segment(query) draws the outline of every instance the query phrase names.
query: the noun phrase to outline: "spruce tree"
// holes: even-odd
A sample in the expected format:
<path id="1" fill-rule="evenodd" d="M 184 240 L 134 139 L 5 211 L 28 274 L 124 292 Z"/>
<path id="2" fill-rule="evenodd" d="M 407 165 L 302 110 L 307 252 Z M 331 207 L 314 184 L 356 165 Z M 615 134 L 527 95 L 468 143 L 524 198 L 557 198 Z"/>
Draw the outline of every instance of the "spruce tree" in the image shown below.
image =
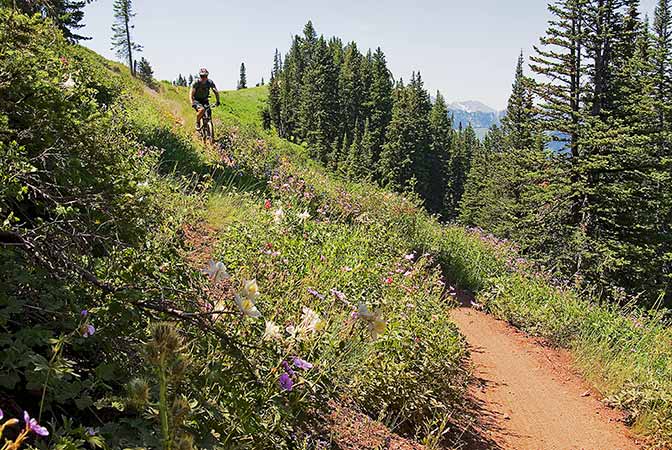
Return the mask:
<path id="1" fill-rule="evenodd" d="M 377 165 L 384 143 L 386 130 L 392 118 L 393 98 L 393 82 L 391 74 L 388 68 L 384 54 L 380 48 L 377 48 L 372 58 L 370 70 L 371 76 L 371 81 L 368 95 L 367 106 L 369 121 L 369 128 L 371 136 L 371 150 L 373 163 Z"/>
<path id="2" fill-rule="evenodd" d="M 58 28 L 62 31 L 65 38 L 71 42 L 75 43 L 81 40 L 88 40 L 92 38 L 78 35 L 76 31 L 85 26 L 82 22 L 84 15 L 83 8 L 94 0 L 43 0 L 39 1 L 31 0 L 13 0 L 8 4 L 12 4 L 18 10 L 27 15 L 41 14 L 41 16 L 50 18 Z"/>
<path id="3" fill-rule="evenodd" d="M 337 69 L 334 64 L 332 55 L 324 38 L 320 37 L 312 46 L 310 53 L 310 58 L 304 74 L 299 107 L 299 120 L 301 135 L 308 145 L 314 157 L 324 162 L 331 151 L 331 146 L 337 136 L 338 130 L 337 116 L 338 106 L 337 92 L 338 88 L 338 78 Z"/>
<path id="4" fill-rule="evenodd" d="M 154 77 L 154 73 L 152 68 L 148 60 L 143 57 L 142 56 L 138 64 L 138 71 L 137 75 L 144 83 L 153 88 L 155 84 Z"/>
<path id="5" fill-rule="evenodd" d="M 536 139 L 535 134 L 535 124 L 534 119 L 535 115 L 533 94 L 532 89 L 532 81 L 524 76 L 524 57 L 522 51 L 517 63 L 514 82 L 512 88 L 512 92 L 509 98 L 506 113 L 502 121 L 502 131 L 506 138 L 508 145 L 513 148 L 520 149 L 528 149 L 532 148 Z"/>
<path id="6" fill-rule="evenodd" d="M 112 37 L 112 50 L 116 51 L 118 57 L 127 61 L 132 75 L 136 76 L 136 65 L 133 57 L 133 53 L 142 51 L 142 46 L 135 42 L 132 38 L 131 31 L 134 27 L 131 23 L 136 14 L 133 11 L 132 0 L 115 0 L 113 5 L 114 15 L 114 23 L 112 27 L 113 36 Z"/>
<path id="7" fill-rule="evenodd" d="M 247 88 L 247 83 L 246 70 L 244 62 L 242 62 L 240 67 L 240 71 L 239 80 L 237 86 L 238 90 Z"/>
<path id="8" fill-rule="evenodd" d="M 352 42 L 345 47 L 342 65 L 341 65 L 338 84 L 340 120 L 341 122 L 341 134 L 346 134 L 353 137 L 360 130 L 355 130 L 355 124 L 360 122 L 361 117 L 363 85 L 361 78 L 361 72 L 362 56 L 354 42 Z M 347 141 L 346 146 L 351 144 Z"/>
<path id="9" fill-rule="evenodd" d="M 194 79 L 193 75 L 190 74 L 189 77 L 188 82 L 188 86 L 192 86 L 194 81 Z"/>
<path id="10" fill-rule="evenodd" d="M 436 160 L 431 179 L 431 190 L 433 195 L 434 203 L 430 206 L 430 210 L 441 213 L 445 218 L 454 215 L 454 211 L 449 211 L 446 206 L 446 195 L 452 180 L 451 159 L 451 150 L 453 135 L 452 125 L 451 120 L 448 115 L 448 109 L 444 97 L 437 91 L 436 98 L 430 116 L 430 122 L 432 137 L 431 149 L 433 156 Z"/>

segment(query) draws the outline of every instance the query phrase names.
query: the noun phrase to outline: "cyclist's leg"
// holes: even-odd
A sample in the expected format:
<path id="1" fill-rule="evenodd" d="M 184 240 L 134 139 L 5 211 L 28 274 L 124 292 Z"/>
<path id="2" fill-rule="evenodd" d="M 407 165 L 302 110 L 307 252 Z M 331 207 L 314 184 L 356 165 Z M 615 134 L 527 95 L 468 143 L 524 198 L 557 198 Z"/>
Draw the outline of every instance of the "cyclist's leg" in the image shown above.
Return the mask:
<path id="1" fill-rule="evenodd" d="M 200 102 L 196 101 L 195 100 L 192 106 L 196 111 L 197 112 L 196 125 L 197 129 L 200 129 L 201 125 L 201 120 L 205 112 L 205 108 L 204 107 Z"/>

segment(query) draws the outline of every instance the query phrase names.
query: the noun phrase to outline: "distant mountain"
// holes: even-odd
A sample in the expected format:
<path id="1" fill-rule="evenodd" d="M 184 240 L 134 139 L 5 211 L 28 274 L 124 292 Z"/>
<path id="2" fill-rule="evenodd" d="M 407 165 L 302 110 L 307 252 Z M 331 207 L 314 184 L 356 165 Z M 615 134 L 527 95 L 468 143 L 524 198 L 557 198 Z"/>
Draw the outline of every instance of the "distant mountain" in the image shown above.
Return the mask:
<path id="1" fill-rule="evenodd" d="M 502 117 L 505 115 L 505 111 L 498 111 L 478 101 L 461 101 L 449 104 L 448 109 L 453 118 L 453 128 L 458 129 L 461 123 L 463 128 L 470 124 L 476 130 L 479 135 L 484 135 L 487 130 L 493 125 L 500 125 Z"/>

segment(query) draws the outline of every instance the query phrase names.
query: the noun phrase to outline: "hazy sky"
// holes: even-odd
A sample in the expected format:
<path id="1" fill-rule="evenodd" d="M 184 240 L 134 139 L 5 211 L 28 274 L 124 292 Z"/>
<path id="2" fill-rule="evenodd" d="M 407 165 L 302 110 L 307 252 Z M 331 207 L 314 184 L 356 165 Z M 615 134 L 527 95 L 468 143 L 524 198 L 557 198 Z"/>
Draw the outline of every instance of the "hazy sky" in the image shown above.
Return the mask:
<path id="1" fill-rule="evenodd" d="M 361 49 L 382 47 L 395 78 L 409 79 L 412 70 L 420 70 L 429 91 L 440 90 L 449 101 L 478 100 L 498 109 L 504 109 L 509 94 L 516 58 L 521 49 L 528 55 L 544 31 L 548 17 L 545 0 L 426 0 L 422 2 L 357 0 L 322 1 L 294 0 L 219 1 L 135 0 L 135 40 L 144 46 L 143 54 L 154 67 L 156 78 L 174 80 L 178 73 L 194 73 L 202 66 L 206 66 L 220 89 L 235 89 L 241 61 L 245 61 L 249 85 L 254 85 L 263 77 L 268 79 L 276 46 L 284 55 L 289 46 L 292 34 L 300 33 L 308 20 L 312 20 L 318 34 L 340 36 L 344 42 L 355 40 Z M 97 0 L 86 8 L 84 35 L 93 37 L 86 45 L 107 57 L 115 58 L 110 46 L 113 0 Z M 657 0 L 641 0 L 644 13 L 651 13 Z"/>

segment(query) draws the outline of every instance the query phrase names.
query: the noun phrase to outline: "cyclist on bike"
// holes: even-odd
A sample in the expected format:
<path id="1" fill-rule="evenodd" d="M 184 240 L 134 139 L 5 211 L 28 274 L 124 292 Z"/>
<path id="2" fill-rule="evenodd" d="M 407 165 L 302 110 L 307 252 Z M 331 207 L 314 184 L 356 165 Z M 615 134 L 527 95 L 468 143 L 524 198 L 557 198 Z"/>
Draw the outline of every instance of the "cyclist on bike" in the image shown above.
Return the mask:
<path id="1" fill-rule="evenodd" d="M 199 71 L 199 75 L 200 79 L 196 80 L 191 86 L 189 99 L 192 106 L 197 112 L 196 129 L 200 131 L 201 125 L 201 119 L 205 113 L 205 109 L 209 106 L 209 100 L 210 90 L 212 89 L 216 97 L 215 107 L 220 105 L 220 98 L 219 93 L 213 81 L 208 79 L 209 71 L 205 68 L 201 68 Z"/>

